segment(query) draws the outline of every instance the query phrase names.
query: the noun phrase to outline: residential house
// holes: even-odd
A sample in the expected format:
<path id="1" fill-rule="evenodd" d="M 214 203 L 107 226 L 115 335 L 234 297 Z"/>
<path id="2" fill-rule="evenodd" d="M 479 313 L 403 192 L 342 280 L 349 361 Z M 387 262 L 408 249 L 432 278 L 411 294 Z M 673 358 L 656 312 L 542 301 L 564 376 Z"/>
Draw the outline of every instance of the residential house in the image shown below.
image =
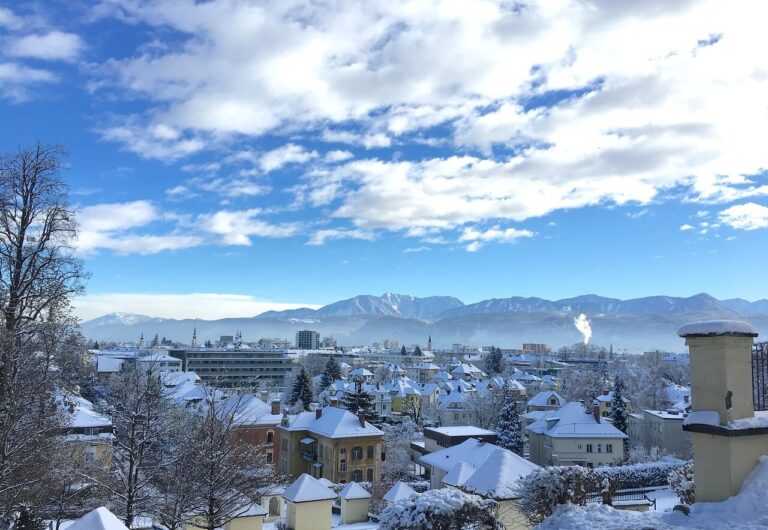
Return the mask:
<path id="1" fill-rule="evenodd" d="M 323 407 L 311 412 L 304 412 L 291 416 L 284 414 L 277 428 L 277 436 L 279 443 L 275 450 L 280 472 L 298 477 L 301 473 L 307 473 L 316 478 L 325 478 L 334 483 L 359 482 L 365 481 L 372 482 L 380 480 L 381 474 L 382 446 L 383 432 L 366 421 L 363 415 L 357 416 L 346 410 L 333 407 Z"/>
<path id="2" fill-rule="evenodd" d="M 303 473 L 282 493 L 286 506 L 286 525 L 288 530 L 330 530 L 332 522 L 332 504 L 337 495 L 332 491 L 310 475 Z"/>
<path id="3" fill-rule="evenodd" d="M 604 418 L 610 417 L 613 405 L 614 395 L 613 391 L 605 391 L 594 400 L 594 405 L 599 408 L 600 416 Z M 628 399 L 623 397 L 622 400 L 624 401 L 627 411 L 631 413 L 632 409 L 631 403 Z"/>
<path id="4" fill-rule="evenodd" d="M 114 436 L 114 428 L 110 418 L 93 410 L 91 403 L 84 399 L 72 396 L 67 398 L 64 403 L 67 408 L 67 412 L 65 417 L 64 440 L 70 446 L 74 457 L 82 460 L 85 464 L 94 465 L 107 473 L 111 468 L 112 463 Z"/>
<path id="5" fill-rule="evenodd" d="M 692 455 L 692 442 L 690 433 L 683 430 L 684 421 L 688 414 L 675 409 L 670 409 L 662 411 L 646 410 L 639 414 L 631 414 L 629 421 L 629 433 L 631 442 L 648 450 L 654 447 L 680 459 L 690 459 Z"/>
<path id="6" fill-rule="evenodd" d="M 558 393 L 550 390 L 551 391 L 543 391 L 538 393 L 529 400 L 527 405 L 528 407 L 528 411 L 550 411 L 558 409 L 566 404 L 566 400 Z"/>
<path id="7" fill-rule="evenodd" d="M 407 375 L 412 379 L 420 383 L 427 383 L 440 371 L 440 367 L 434 363 L 428 362 L 422 362 L 411 365 L 406 368 Z"/>
<path id="8" fill-rule="evenodd" d="M 466 426 L 456 426 L 424 427 L 424 437 L 425 443 L 424 447 L 425 453 L 429 453 L 460 444 L 470 438 L 473 438 L 486 443 L 495 443 L 497 440 L 497 432 L 472 426 L 464 425 Z"/>
<path id="9" fill-rule="evenodd" d="M 602 465 L 612 465 L 624 460 L 624 441 L 628 437 L 607 421 L 603 421 L 596 407 L 593 414 L 588 412 L 582 403 L 572 402 L 534 422 L 525 428 L 529 438 L 530 460 L 541 466 L 560 465 L 583 465 L 589 467 L 596 467 Z"/>

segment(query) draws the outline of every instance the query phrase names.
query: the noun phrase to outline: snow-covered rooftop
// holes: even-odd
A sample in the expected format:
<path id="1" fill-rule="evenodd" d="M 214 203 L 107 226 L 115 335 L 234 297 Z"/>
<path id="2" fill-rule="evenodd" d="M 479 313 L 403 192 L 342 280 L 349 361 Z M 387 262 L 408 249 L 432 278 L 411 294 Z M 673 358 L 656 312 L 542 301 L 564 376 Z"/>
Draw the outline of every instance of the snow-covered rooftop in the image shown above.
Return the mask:
<path id="1" fill-rule="evenodd" d="M 479 495 L 496 499 L 509 499 L 517 497 L 516 487 L 519 479 L 526 476 L 539 466 L 507 450 L 499 448 L 488 456 L 478 469 L 464 482 L 463 488 Z"/>
<path id="2" fill-rule="evenodd" d="M 287 500 L 295 503 L 334 499 L 337 495 L 332 491 L 310 475 L 304 473 L 297 479 L 283 492 L 282 497 Z"/>
<path id="3" fill-rule="evenodd" d="M 628 436 L 606 421 L 598 422 L 592 414 L 586 412 L 584 405 L 578 402 L 571 402 L 556 411 L 537 420 L 525 429 L 534 433 L 559 438 L 578 438 L 582 437 L 601 438 L 613 438 L 624 439 Z"/>
<path id="4" fill-rule="evenodd" d="M 113 514 L 105 507 L 99 507 L 86 514 L 68 527 L 68 530 L 128 530 L 128 528 Z"/>
<path id="5" fill-rule="evenodd" d="M 416 493 L 416 491 L 406 484 L 398 480 L 383 497 L 384 500 L 393 503 L 401 499 L 407 498 Z"/>
<path id="6" fill-rule="evenodd" d="M 554 398 L 557 402 L 556 406 L 563 406 L 567 401 L 555 391 L 543 391 L 538 393 L 529 400 L 528 403 L 529 406 L 551 406 L 549 402 L 551 398 Z"/>
<path id="7" fill-rule="evenodd" d="M 451 486 L 460 487 L 476 472 L 476 468 L 464 462 L 459 462 L 453 466 L 453 468 L 447 473 L 443 479 L 443 483 Z"/>
<path id="8" fill-rule="evenodd" d="M 425 431 L 432 431 L 449 436 L 484 436 L 495 435 L 497 432 L 473 426 L 445 426 L 443 427 L 431 427 L 425 428 Z"/>
<path id="9" fill-rule="evenodd" d="M 681 337 L 698 336 L 723 336 L 727 335 L 746 336 L 756 337 L 758 334 L 750 324 L 742 321 L 732 320 L 712 320 L 693 323 L 684 326 L 679 329 L 678 334 Z"/>
<path id="10" fill-rule="evenodd" d="M 316 412 L 306 412 L 296 415 L 291 418 L 289 426 L 284 428 L 291 431 L 306 430 L 313 433 L 331 438 L 340 438 L 360 436 L 382 436 L 383 432 L 366 421 L 363 427 L 358 417 L 346 410 L 328 406 L 322 409 L 321 418 L 316 418 Z"/>
<path id="11" fill-rule="evenodd" d="M 339 496 L 340 498 L 349 500 L 360 499 L 364 499 L 371 498 L 371 494 L 358 484 L 353 481 L 345 485 L 343 489 L 340 491 Z"/>

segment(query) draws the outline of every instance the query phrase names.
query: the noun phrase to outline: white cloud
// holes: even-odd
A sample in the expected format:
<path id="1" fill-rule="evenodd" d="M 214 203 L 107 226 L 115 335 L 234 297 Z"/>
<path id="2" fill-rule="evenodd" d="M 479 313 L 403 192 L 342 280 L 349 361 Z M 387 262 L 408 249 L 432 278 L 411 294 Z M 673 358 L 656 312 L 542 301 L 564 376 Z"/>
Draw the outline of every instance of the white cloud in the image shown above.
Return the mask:
<path id="1" fill-rule="evenodd" d="M 121 143 L 127 149 L 145 158 L 154 158 L 166 161 L 173 161 L 201 150 L 207 145 L 205 140 L 199 136 L 182 136 L 180 131 L 164 124 L 158 124 L 147 126 L 138 125 L 134 120 L 129 120 L 123 124 L 105 128 L 100 131 L 104 139 Z"/>
<path id="2" fill-rule="evenodd" d="M 139 200 L 126 203 L 101 204 L 84 207 L 78 212 L 79 234 L 76 248 L 83 254 L 92 254 L 101 249 L 113 251 L 118 254 L 153 254 L 169 250 L 176 250 L 198 246 L 203 242 L 199 236 L 174 232 L 162 234 L 136 234 L 131 229 L 142 228 L 163 218 L 160 213 L 149 201 Z"/>
<path id="3" fill-rule="evenodd" d="M 457 242 L 468 243 L 465 249 L 469 252 L 474 252 L 478 250 L 485 244 L 489 242 L 496 242 L 509 243 L 514 242 L 521 238 L 529 238 L 534 236 L 535 234 L 529 230 L 512 228 L 502 229 L 498 226 L 482 231 L 469 227 L 465 228 Z"/>
<path id="4" fill-rule="evenodd" d="M 84 47 L 82 40 L 78 35 L 59 31 L 52 31 L 42 34 L 31 34 L 12 40 L 6 51 L 8 56 L 55 61 L 73 61 L 77 59 Z"/>
<path id="5" fill-rule="evenodd" d="M 753 202 L 732 206 L 720 212 L 719 217 L 721 222 L 735 229 L 744 230 L 755 230 L 763 228 L 768 228 L 768 207 Z"/>
<path id="6" fill-rule="evenodd" d="M 197 222 L 200 229 L 208 233 L 221 237 L 224 244 L 228 245 L 251 246 L 252 237 L 265 237 L 272 238 L 289 237 L 297 233 L 299 227 L 296 223 L 272 224 L 257 218 L 263 211 L 257 208 L 237 211 L 225 210 L 219 211 L 213 214 L 200 215 Z"/>
<path id="7" fill-rule="evenodd" d="M 251 317 L 270 310 L 284 310 L 302 307 L 317 308 L 317 305 L 266 301 L 249 295 L 210 293 L 169 294 L 149 293 L 99 293 L 84 295 L 73 300 L 75 312 L 80 319 L 87 320 L 115 312 L 128 312 L 157 317 L 181 319 L 190 318 L 212 319 L 246 317 Z"/>
<path id="8" fill-rule="evenodd" d="M 424 246 L 419 246 L 417 247 L 409 247 L 403 250 L 403 253 L 417 253 L 421 252 L 430 251 L 432 247 Z"/>
<path id="9" fill-rule="evenodd" d="M 692 225 L 688 224 L 684 224 L 680 226 L 679 230 L 682 231 L 689 231 L 694 229 L 694 227 Z"/>
<path id="10" fill-rule="evenodd" d="M 306 244 L 312 246 L 317 246 L 324 245 L 326 241 L 330 240 L 347 239 L 354 239 L 371 241 L 375 237 L 373 233 L 368 231 L 357 229 L 323 229 L 315 232 L 307 242 Z"/>
<path id="11" fill-rule="evenodd" d="M 294 144 L 287 144 L 265 153 L 264 153 L 259 161 L 259 166 L 262 171 L 266 173 L 270 172 L 292 163 L 305 163 L 319 156 L 316 151 L 307 151 L 302 146 Z"/>
<path id="12" fill-rule="evenodd" d="M 326 153 L 324 159 L 326 162 L 333 163 L 344 161 L 353 158 L 354 156 L 351 152 L 344 150 L 334 150 Z"/>
<path id="13" fill-rule="evenodd" d="M 358 160 L 330 173 L 313 174 L 300 192 L 313 206 L 335 204 L 334 216 L 348 218 L 357 229 L 450 228 L 494 219 L 520 221 L 558 210 L 601 204 L 645 204 L 682 189 L 687 201 L 724 202 L 768 195 L 768 187 L 752 177 L 768 166 L 764 140 L 768 135 L 768 83 L 768 57 L 753 50 L 768 48 L 768 34 L 763 27 L 768 4 L 755 1 L 741 6 L 737 17 L 731 4 L 716 0 L 689 2 L 585 2 L 578 0 L 521 3 L 487 0 L 466 3 L 443 0 L 372 0 L 364 5 L 335 0 L 319 3 L 295 0 L 254 5 L 243 2 L 170 3 L 159 0 L 137 0 L 117 8 L 129 20 L 176 32 L 176 41 L 109 62 L 103 83 L 148 101 L 151 107 L 138 127 L 105 135 L 144 156 L 172 159 L 206 148 L 208 140 L 275 134 L 381 148 L 406 146 L 437 134 L 450 139 L 453 149 L 470 155 L 409 161 Z M 275 169 L 308 152 L 293 143 L 294 152 L 267 154 L 257 165 L 263 172 Z M 162 135 L 154 126 L 164 125 L 178 134 Z"/>

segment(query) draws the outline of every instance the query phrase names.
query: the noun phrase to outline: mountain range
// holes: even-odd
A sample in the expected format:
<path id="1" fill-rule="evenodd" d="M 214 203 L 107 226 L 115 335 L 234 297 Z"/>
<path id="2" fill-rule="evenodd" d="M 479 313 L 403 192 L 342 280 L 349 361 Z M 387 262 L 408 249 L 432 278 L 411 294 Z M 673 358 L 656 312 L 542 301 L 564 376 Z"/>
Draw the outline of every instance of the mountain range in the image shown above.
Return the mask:
<path id="1" fill-rule="evenodd" d="M 659 348 L 681 350 L 684 346 L 675 331 L 684 323 L 706 319 L 747 319 L 761 332 L 768 332 L 768 300 L 749 301 L 740 299 L 719 300 L 705 293 L 687 297 L 655 296 L 624 300 L 591 294 L 556 300 L 531 297 L 515 297 L 484 300 L 470 305 L 450 296 L 415 297 L 408 295 L 386 293 L 380 296 L 362 295 L 332 303 L 317 309 L 303 308 L 284 311 L 270 311 L 251 317 L 210 320 L 189 319 L 179 320 L 124 313 L 113 313 L 82 323 L 84 335 L 95 340 L 135 340 L 143 333 L 146 338 L 157 335 L 188 343 L 195 327 L 199 340 L 215 340 L 220 335 L 231 335 L 239 329 L 247 342 L 266 336 L 292 339 L 298 329 L 312 329 L 334 337 L 342 344 L 365 344 L 390 338 L 406 344 L 424 343 L 430 334 L 437 347 L 448 347 L 454 343 L 519 347 L 522 342 L 544 342 L 556 347 L 580 341 L 582 337 L 573 324 L 573 317 L 585 312 L 591 322 L 594 342 L 632 350 Z"/>

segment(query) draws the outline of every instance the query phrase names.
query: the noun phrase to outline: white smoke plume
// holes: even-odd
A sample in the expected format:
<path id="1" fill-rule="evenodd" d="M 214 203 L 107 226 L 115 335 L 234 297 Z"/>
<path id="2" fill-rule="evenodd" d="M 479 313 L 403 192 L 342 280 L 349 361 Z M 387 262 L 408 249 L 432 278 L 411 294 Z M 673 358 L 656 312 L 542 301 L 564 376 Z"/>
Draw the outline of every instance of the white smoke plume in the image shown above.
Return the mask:
<path id="1" fill-rule="evenodd" d="M 574 324 L 577 329 L 584 337 L 583 341 L 585 345 L 587 345 L 592 335 L 592 331 L 591 326 L 586 314 L 580 313 L 578 317 L 574 318 Z"/>

